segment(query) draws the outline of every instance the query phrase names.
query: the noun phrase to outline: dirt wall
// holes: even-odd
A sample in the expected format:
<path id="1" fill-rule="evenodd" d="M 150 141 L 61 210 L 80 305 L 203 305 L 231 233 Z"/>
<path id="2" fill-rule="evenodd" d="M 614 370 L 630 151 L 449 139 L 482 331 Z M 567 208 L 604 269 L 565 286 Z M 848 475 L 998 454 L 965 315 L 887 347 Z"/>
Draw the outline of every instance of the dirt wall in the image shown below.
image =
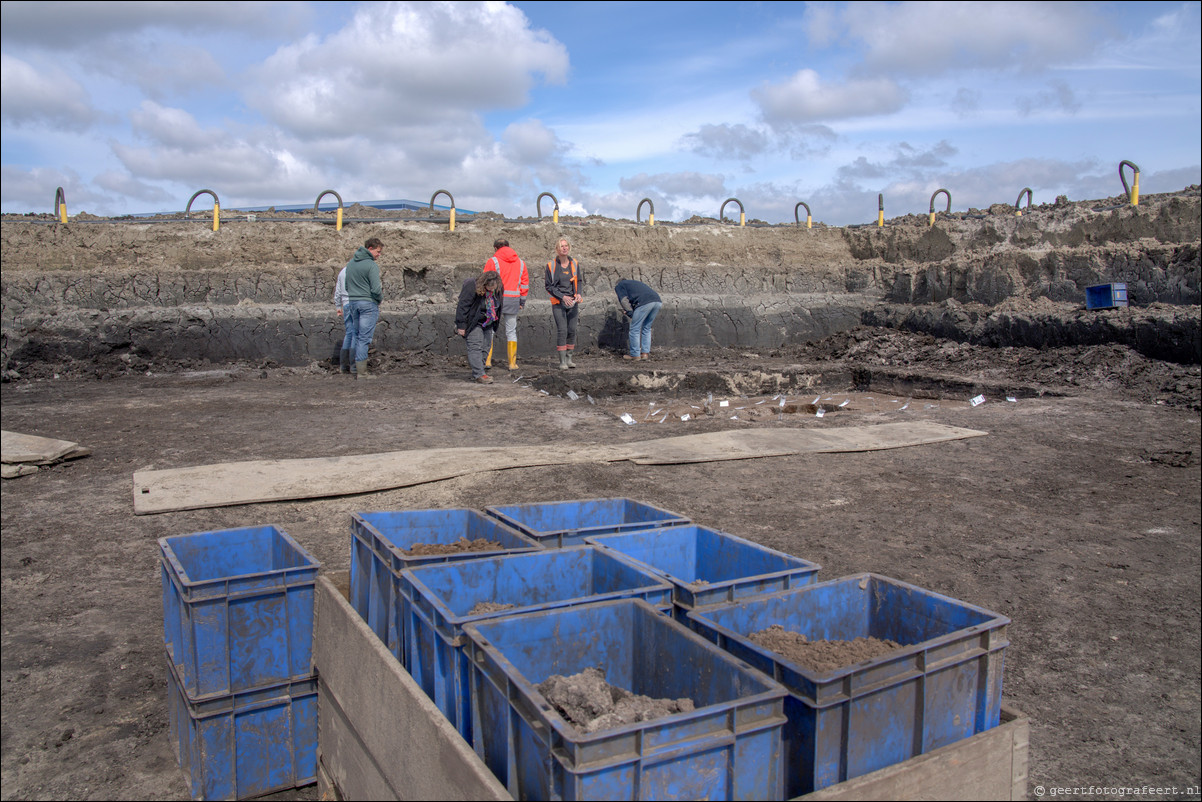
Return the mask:
<path id="1" fill-rule="evenodd" d="M 327 221 L 301 215 L 244 216 L 229 212 L 217 232 L 204 220 L 55 221 L 7 217 L 0 225 L 3 319 L 2 357 L 6 372 L 34 363 L 133 354 L 145 359 L 222 361 L 259 358 L 290 366 L 330 358 L 342 333 L 331 303 L 336 275 L 355 248 L 372 235 L 386 242 L 381 264 L 385 296 L 375 347 L 386 351 L 425 350 L 451 354 L 462 347 L 453 331 L 454 303 L 463 280 L 477 273 L 497 238 L 506 237 L 531 266 L 531 300 L 518 332 L 525 354 L 553 351 L 553 326 L 541 280 L 557 238 L 567 235 L 583 267 L 586 302 L 581 321 L 582 347 L 619 348 L 626 332 L 611 289 L 620 277 L 635 277 L 657 288 L 666 300 L 655 334 L 662 346 L 710 345 L 761 348 L 813 340 L 860 325 L 895 326 L 994 346 L 1121 342 L 1158 358 L 1187 362 L 1202 360 L 1198 330 L 1200 207 L 1196 186 L 1179 193 L 1145 197 L 1137 208 L 1111 200 L 1036 207 L 1017 217 L 1010 207 L 940 216 L 932 227 L 925 216 L 907 216 L 878 227 L 737 226 L 717 223 L 644 225 L 596 218 L 512 222 L 491 217 L 462 221 L 452 233 L 444 222 L 360 219 L 339 231 Z M 1087 285 L 1125 281 L 1132 305 L 1142 310 L 1081 311 Z"/>

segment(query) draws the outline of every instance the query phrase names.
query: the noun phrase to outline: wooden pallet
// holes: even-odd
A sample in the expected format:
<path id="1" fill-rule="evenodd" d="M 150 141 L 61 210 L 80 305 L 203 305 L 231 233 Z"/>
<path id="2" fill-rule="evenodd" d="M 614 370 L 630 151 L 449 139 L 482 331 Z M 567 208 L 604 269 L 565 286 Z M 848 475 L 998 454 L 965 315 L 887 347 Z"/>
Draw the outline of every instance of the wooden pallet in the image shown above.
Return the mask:
<path id="1" fill-rule="evenodd" d="M 1001 724 L 993 729 L 911 759 L 797 798 L 808 802 L 822 800 L 1011 800 L 1027 800 L 1029 721 L 1026 715 L 1003 703 L 1000 713 Z"/>
<path id="2" fill-rule="evenodd" d="M 505 789 L 352 608 L 345 596 L 350 577 L 344 572 L 319 576 L 316 584 L 317 598 L 315 657 L 319 680 L 319 788 L 323 799 L 512 799 Z M 1029 722 L 1025 715 L 1003 703 L 999 727 L 895 765 L 803 796 L 801 800 L 1025 800 L 1027 791 Z"/>

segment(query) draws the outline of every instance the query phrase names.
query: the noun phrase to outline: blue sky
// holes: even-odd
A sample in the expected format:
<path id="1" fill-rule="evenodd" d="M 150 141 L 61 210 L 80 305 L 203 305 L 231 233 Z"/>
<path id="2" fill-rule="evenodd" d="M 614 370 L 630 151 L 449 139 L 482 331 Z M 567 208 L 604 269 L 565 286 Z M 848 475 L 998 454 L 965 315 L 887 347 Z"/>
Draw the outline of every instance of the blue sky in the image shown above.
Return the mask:
<path id="1" fill-rule="evenodd" d="M 1202 4 L 1195 2 L 1096 3 L 619 3 L 94 3 L 2 3 L 2 211 L 52 211 L 56 186 L 64 187 L 69 213 L 115 214 L 181 210 L 196 189 L 213 189 L 225 208 L 310 203 L 325 189 L 336 189 L 346 201 L 403 198 L 426 200 L 438 189 L 450 190 L 459 208 L 532 216 L 539 192 L 553 192 L 563 214 L 594 214 L 633 218 L 641 198 L 653 199 L 657 221 L 716 215 L 726 198 L 739 198 L 751 220 L 792 221 L 797 201 L 808 202 L 816 220 L 838 225 L 875 221 L 878 193 L 884 193 L 887 216 L 926 212 L 934 190 L 948 188 L 954 211 L 1015 200 L 1023 187 L 1032 187 L 1035 203 L 1120 195 L 1118 164 L 1126 158 L 1141 166 L 1140 193 L 1173 191 L 1202 181 Z"/>

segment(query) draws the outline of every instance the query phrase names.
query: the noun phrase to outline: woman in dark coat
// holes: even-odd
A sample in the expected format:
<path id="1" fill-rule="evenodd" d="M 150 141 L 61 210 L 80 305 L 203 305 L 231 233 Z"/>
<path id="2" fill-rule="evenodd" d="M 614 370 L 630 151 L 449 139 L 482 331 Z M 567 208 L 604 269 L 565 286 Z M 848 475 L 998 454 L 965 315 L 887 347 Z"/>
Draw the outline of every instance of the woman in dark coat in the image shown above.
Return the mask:
<path id="1" fill-rule="evenodd" d="M 503 299 L 501 278 L 496 271 L 487 271 L 476 277 L 467 279 L 463 285 L 458 302 L 456 316 L 456 333 L 466 339 L 468 359 L 472 372 L 472 381 L 490 385 L 494 380 L 486 374 L 485 357 L 492 345 L 493 337 L 498 327 Z"/>

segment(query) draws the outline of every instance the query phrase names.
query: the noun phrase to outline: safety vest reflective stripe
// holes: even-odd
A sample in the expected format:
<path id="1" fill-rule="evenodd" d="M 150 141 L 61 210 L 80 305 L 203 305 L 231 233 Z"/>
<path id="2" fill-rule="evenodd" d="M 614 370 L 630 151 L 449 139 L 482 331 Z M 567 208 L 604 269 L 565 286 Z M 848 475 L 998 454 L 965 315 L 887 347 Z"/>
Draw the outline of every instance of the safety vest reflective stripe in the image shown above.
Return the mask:
<path id="1" fill-rule="evenodd" d="M 578 294 L 577 263 L 574 258 L 570 257 L 568 265 L 570 274 L 570 280 L 572 284 L 573 294 Z M 546 266 L 554 278 L 556 268 L 558 265 L 558 258 L 552 258 Z M 560 304 L 559 298 L 551 297 L 551 304 Z"/>
<path id="2" fill-rule="evenodd" d="M 519 260 L 519 266 L 518 287 L 514 290 L 505 289 L 503 293 L 504 297 L 520 297 L 529 289 L 528 274 L 524 260 Z M 495 270 L 499 275 L 501 272 L 501 267 L 498 259 L 495 255 L 489 259 L 496 265 Z M 522 281 L 523 277 L 525 277 L 526 281 Z"/>

